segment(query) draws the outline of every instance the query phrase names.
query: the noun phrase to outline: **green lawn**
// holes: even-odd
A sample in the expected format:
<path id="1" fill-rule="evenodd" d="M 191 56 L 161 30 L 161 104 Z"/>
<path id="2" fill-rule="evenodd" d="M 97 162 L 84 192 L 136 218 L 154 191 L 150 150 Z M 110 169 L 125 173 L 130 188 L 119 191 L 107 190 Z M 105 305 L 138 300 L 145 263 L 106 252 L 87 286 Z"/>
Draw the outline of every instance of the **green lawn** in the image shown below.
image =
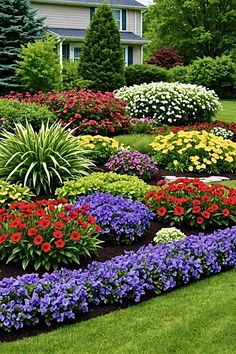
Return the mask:
<path id="1" fill-rule="evenodd" d="M 235 292 L 236 278 L 236 269 L 196 283 L 124 310 L 117 311 L 105 316 L 70 326 L 62 327 L 56 331 L 16 342 L 0 344 L 0 352 L 4 354 L 81 354 L 112 353 L 129 354 L 165 354 L 169 353 L 184 354 L 234 354 L 236 350 L 236 296 Z"/>
<path id="2" fill-rule="evenodd" d="M 217 114 L 216 119 L 219 120 L 231 122 L 236 122 L 236 100 L 222 100 L 221 102 L 223 106 L 223 110 Z"/>

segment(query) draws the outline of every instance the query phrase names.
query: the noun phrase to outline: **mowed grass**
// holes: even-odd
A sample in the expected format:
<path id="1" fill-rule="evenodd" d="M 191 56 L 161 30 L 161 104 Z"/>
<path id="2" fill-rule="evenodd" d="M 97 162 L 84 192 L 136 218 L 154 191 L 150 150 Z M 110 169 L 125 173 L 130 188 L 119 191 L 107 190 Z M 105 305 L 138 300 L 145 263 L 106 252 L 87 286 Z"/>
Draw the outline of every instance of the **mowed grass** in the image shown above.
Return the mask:
<path id="1" fill-rule="evenodd" d="M 149 134 L 129 134 L 125 135 L 120 135 L 115 137 L 119 142 L 124 144 L 125 147 L 129 147 L 133 150 L 137 150 L 141 152 L 141 153 L 145 153 L 150 154 L 152 150 L 151 146 L 149 146 L 150 143 L 154 141 L 154 136 Z"/>
<path id="2" fill-rule="evenodd" d="M 218 113 L 216 117 L 217 120 L 219 120 L 227 122 L 236 122 L 236 100 L 221 100 L 221 103 L 223 107 L 223 110 Z"/>
<path id="3" fill-rule="evenodd" d="M 180 289 L 124 310 L 117 311 L 107 315 L 74 325 L 63 327 L 54 332 L 10 343 L 0 343 L 0 352 L 4 354 L 80 354 L 94 354 L 98 353 L 105 354 L 129 354 L 173 354 L 234 354 L 236 350 L 236 295 L 235 291 L 236 281 L 236 269 L 190 285 Z"/>

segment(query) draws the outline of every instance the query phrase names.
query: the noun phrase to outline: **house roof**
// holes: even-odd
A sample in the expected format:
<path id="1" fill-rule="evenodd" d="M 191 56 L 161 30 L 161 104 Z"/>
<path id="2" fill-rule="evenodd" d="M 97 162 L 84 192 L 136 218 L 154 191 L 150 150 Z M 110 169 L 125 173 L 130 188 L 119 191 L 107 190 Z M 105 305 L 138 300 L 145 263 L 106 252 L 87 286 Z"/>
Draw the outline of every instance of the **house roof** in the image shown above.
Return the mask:
<path id="1" fill-rule="evenodd" d="M 30 0 L 34 3 L 56 4 L 60 5 L 60 4 L 76 6 L 76 5 L 83 6 L 96 6 L 102 3 L 103 3 L 104 0 Z M 145 9 L 146 7 L 145 5 L 135 0 L 109 0 L 109 2 L 112 7 L 127 8 L 134 8 Z"/>
<path id="2" fill-rule="evenodd" d="M 78 40 L 80 41 L 84 39 L 86 31 L 86 29 L 73 29 L 57 28 L 53 28 L 52 27 L 48 28 L 48 30 L 57 36 L 62 37 L 60 38 L 68 39 L 73 41 Z M 138 44 L 147 44 L 148 42 L 145 38 L 138 36 L 131 32 L 120 32 L 121 38 L 121 42 L 123 43 Z"/>

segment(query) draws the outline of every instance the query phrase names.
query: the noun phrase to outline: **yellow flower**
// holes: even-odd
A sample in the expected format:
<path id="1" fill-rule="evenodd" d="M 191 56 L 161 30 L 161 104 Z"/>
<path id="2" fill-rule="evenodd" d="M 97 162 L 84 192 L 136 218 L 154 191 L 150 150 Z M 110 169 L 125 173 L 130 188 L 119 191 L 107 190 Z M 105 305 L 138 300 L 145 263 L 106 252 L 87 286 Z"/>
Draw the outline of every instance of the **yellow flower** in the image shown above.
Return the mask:
<path id="1" fill-rule="evenodd" d="M 189 166 L 188 169 L 189 171 L 193 171 L 194 170 L 193 166 Z"/>

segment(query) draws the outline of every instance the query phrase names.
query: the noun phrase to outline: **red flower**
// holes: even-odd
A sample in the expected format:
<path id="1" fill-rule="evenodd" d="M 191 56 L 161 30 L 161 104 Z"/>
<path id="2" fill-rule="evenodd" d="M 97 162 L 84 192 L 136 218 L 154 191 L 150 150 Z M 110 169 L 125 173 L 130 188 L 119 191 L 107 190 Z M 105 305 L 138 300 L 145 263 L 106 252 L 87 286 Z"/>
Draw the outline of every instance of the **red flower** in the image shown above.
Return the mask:
<path id="1" fill-rule="evenodd" d="M 37 222 L 38 226 L 42 228 L 43 229 L 48 229 L 50 225 L 50 220 L 46 218 L 42 218 L 41 220 Z"/>
<path id="2" fill-rule="evenodd" d="M 41 245 L 43 241 L 43 237 L 40 235 L 38 235 L 34 237 L 33 242 L 35 245 Z"/>
<path id="3" fill-rule="evenodd" d="M 209 206 L 209 209 L 208 207 L 209 212 L 214 212 L 218 210 L 219 208 L 217 204 L 213 203 Z"/>
<path id="4" fill-rule="evenodd" d="M 25 229 L 27 226 L 27 224 L 25 223 L 23 223 L 19 225 L 18 229 L 21 230 Z"/>
<path id="5" fill-rule="evenodd" d="M 174 215 L 177 216 L 182 216 L 184 213 L 185 209 L 183 207 L 179 206 L 178 206 L 174 208 Z"/>
<path id="6" fill-rule="evenodd" d="M 192 202 L 193 207 L 194 206 L 201 205 L 201 201 L 200 201 L 196 199 L 195 198 Z"/>
<path id="7" fill-rule="evenodd" d="M 95 228 L 96 232 L 100 233 L 102 229 L 99 225 L 96 225 Z"/>
<path id="8" fill-rule="evenodd" d="M 7 234 L 1 234 L 0 237 L 0 244 L 4 243 L 8 236 Z"/>
<path id="9" fill-rule="evenodd" d="M 35 213 L 36 216 L 39 217 L 45 216 L 45 212 L 46 213 L 44 209 L 40 209 L 40 208 L 36 210 Z"/>
<path id="10" fill-rule="evenodd" d="M 204 218 L 200 216 L 196 218 L 198 219 L 196 220 L 198 224 L 202 224 L 204 222 Z"/>
<path id="11" fill-rule="evenodd" d="M 57 229 L 62 229 L 63 228 L 65 224 L 61 222 L 57 221 L 54 222 L 54 227 Z"/>
<path id="12" fill-rule="evenodd" d="M 81 234 L 80 233 L 76 231 L 72 231 L 70 235 L 70 238 L 74 241 L 76 241 L 80 239 L 81 238 Z"/>
<path id="13" fill-rule="evenodd" d="M 157 213 L 159 217 L 160 216 L 162 217 L 166 214 L 167 210 L 166 207 L 160 207 L 157 209 Z"/>
<path id="14" fill-rule="evenodd" d="M 201 210 L 202 209 L 198 206 L 194 206 L 192 209 L 192 213 L 195 214 L 200 212 Z"/>
<path id="15" fill-rule="evenodd" d="M 202 198 L 202 201 L 206 202 L 210 201 L 210 197 L 205 195 L 206 196 L 202 196 L 201 200 Z"/>
<path id="16" fill-rule="evenodd" d="M 9 227 L 16 228 L 20 225 L 21 221 L 20 217 L 16 217 L 15 219 L 11 221 L 9 225 L 11 226 Z"/>
<path id="17" fill-rule="evenodd" d="M 56 230 L 53 232 L 53 236 L 58 239 L 59 239 L 63 238 L 63 234 L 61 230 Z"/>
<path id="18" fill-rule="evenodd" d="M 19 232 L 15 232 L 14 234 L 13 232 L 10 238 L 12 242 L 16 243 L 20 242 L 21 238 L 22 238 L 22 234 Z"/>
<path id="19" fill-rule="evenodd" d="M 31 236 L 29 237 L 34 236 L 37 234 L 38 230 L 36 228 L 32 227 L 30 228 L 29 228 L 27 232 L 28 236 Z"/>
<path id="20" fill-rule="evenodd" d="M 230 210 L 226 208 L 222 210 L 222 214 L 227 217 L 230 215 Z"/>
<path id="21" fill-rule="evenodd" d="M 41 249 L 46 253 L 50 251 L 51 250 L 51 246 L 50 243 L 46 242 L 41 245 Z"/>
<path id="22" fill-rule="evenodd" d="M 58 217 L 62 219 L 64 219 L 66 217 L 66 213 L 64 212 L 58 212 Z"/>
<path id="23" fill-rule="evenodd" d="M 83 206 L 82 204 L 82 208 L 86 210 L 87 212 L 90 208 L 88 204 L 84 204 Z"/>
<path id="24" fill-rule="evenodd" d="M 157 182 L 157 186 L 162 186 L 166 184 L 166 181 L 165 180 L 161 180 Z"/>
<path id="25" fill-rule="evenodd" d="M 96 220 L 95 219 L 92 215 L 88 215 L 88 222 L 91 224 L 96 224 Z"/>
<path id="26" fill-rule="evenodd" d="M 206 210 L 205 209 L 202 213 L 202 215 L 205 219 L 209 219 L 211 216 L 210 212 Z"/>
<path id="27" fill-rule="evenodd" d="M 59 249 L 64 247 L 65 245 L 65 241 L 61 239 L 57 240 L 56 239 L 55 244 L 56 248 L 60 248 Z"/>
<path id="28" fill-rule="evenodd" d="M 78 212 L 76 211 L 71 211 L 70 216 L 71 218 L 76 219 L 78 218 Z"/>

